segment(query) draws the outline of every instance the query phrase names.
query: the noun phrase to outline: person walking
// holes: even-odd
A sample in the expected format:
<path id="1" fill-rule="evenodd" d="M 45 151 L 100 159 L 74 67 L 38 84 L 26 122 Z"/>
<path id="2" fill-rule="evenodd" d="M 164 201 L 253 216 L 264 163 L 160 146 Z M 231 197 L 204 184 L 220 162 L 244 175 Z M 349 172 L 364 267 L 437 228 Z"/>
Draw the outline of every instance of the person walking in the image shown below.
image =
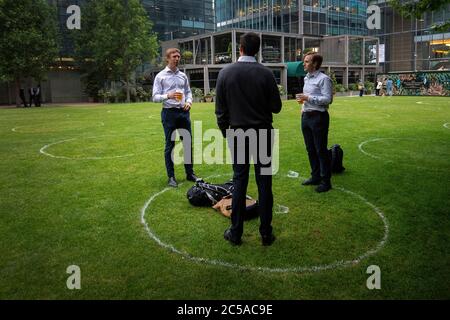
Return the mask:
<path id="1" fill-rule="evenodd" d="M 261 236 L 262 245 L 267 246 L 271 245 L 275 240 L 272 229 L 272 214 L 273 204 L 271 159 L 273 143 L 272 113 L 279 113 L 282 105 L 276 81 L 271 70 L 256 61 L 255 56 L 258 52 L 260 47 L 260 39 L 257 34 L 251 32 L 243 34 L 240 38 L 240 56 L 237 62 L 221 70 L 217 79 L 215 111 L 218 125 L 224 137 L 227 137 L 231 150 L 233 162 L 233 184 L 231 225 L 224 233 L 224 238 L 233 245 L 240 245 L 243 232 L 244 216 L 246 208 L 246 195 L 249 177 L 250 159 L 253 156 L 256 183 L 258 188 L 258 195 L 260 223 L 259 232 Z M 268 161 L 262 159 L 263 155 L 268 157 Z"/>
<path id="2" fill-rule="evenodd" d="M 377 81 L 376 92 L 376 96 L 379 96 L 380 95 L 380 91 L 382 88 L 383 83 L 379 80 Z"/>
<path id="3" fill-rule="evenodd" d="M 388 80 L 386 82 L 386 86 L 387 94 L 390 96 L 394 95 L 393 94 L 393 83 L 392 79 L 388 78 Z"/>

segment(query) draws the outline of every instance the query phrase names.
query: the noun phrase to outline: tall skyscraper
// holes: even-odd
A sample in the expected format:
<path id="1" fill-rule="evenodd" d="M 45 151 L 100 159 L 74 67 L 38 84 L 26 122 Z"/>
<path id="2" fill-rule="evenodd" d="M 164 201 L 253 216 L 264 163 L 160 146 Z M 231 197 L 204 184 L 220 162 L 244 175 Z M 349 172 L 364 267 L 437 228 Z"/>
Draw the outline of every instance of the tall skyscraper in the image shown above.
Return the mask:
<path id="1" fill-rule="evenodd" d="M 224 30 L 234 28 L 240 28 L 251 29 L 262 31 L 292 33 L 308 35 L 339 35 L 343 34 L 362 35 L 367 35 L 366 21 L 367 17 L 366 11 L 367 7 L 367 0 L 246 0 L 216 0 L 216 24 L 217 30 Z"/>

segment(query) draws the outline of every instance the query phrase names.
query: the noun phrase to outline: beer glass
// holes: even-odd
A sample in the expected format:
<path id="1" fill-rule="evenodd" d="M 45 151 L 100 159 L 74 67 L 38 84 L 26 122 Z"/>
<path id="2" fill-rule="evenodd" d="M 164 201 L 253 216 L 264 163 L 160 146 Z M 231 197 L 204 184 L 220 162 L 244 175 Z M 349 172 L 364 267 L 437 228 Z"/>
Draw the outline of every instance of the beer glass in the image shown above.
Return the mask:
<path id="1" fill-rule="evenodd" d="M 183 92 L 181 90 L 177 89 L 175 93 L 175 97 L 178 102 L 181 102 L 183 97 Z"/>

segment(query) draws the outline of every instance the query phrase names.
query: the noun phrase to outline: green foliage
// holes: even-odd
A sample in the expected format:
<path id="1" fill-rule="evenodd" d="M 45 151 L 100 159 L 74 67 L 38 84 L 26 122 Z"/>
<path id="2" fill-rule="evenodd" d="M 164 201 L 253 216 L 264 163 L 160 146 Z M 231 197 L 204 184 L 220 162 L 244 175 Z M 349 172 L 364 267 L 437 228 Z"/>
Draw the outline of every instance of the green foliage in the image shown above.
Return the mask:
<path id="1" fill-rule="evenodd" d="M 204 93 L 202 89 L 196 87 L 192 87 L 191 89 L 193 97 L 201 99 L 203 99 L 204 95 Z"/>
<path id="2" fill-rule="evenodd" d="M 411 0 L 407 1 L 401 0 L 391 0 L 390 3 L 391 6 L 404 17 L 412 19 L 421 19 L 424 13 L 430 12 L 442 9 L 450 3 L 449 0 Z M 450 20 L 448 19 L 441 23 L 436 24 L 431 27 L 434 31 L 439 32 L 448 32 L 450 25 Z"/>
<path id="3" fill-rule="evenodd" d="M 364 86 L 367 94 L 371 94 L 374 90 L 375 88 L 375 84 L 373 82 L 369 81 L 365 81 Z"/>
<path id="4" fill-rule="evenodd" d="M 351 84 L 350 83 L 348 87 L 350 91 L 358 91 L 358 84 L 354 83 Z"/>
<path id="5" fill-rule="evenodd" d="M 188 50 L 182 52 L 182 57 L 184 61 L 182 62 L 185 64 L 191 64 L 192 62 L 193 56 L 193 52 Z"/>
<path id="6" fill-rule="evenodd" d="M 38 80 L 42 79 L 56 59 L 58 55 L 58 36 L 55 7 L 49 5 L 46 0 L 2 0 L 0 3 L 0 74 L 3 79 L 13 80 L 17 81 L 24 77 L 32 77 Z"/>
<path id="7" fill-rule="evenodd" d="M 139 87 L 136 88 L 136 94 L 139 101 L 149 101 L 151 94 L 145 90 L 144 89 L 144 88 L 139 86 Z"/>
<path id="8" fill-rule="evenodd" d="M 347 90 L 344 85 L 340 84 L 337 83 L 335 86 L 335 92 L 346 92 Z"/>
<path id="9" fill-rule="evenodd" d="M 406 1 L 402 0 L 391 0 L 390 5 L 398 11 L 402 16 L 412 18 L 421 18 L 424 13 L 434 11 L 440 9 L 446 5 L 449 4 L 449 0 L 410 0 Z"/>
<path id="10" fill-rule="evenodd" d="M 285 89 L 282 85 L 277 85 L 278 87 L 278 89 L 280 96 L 285 96 L 287 93 Z"/>
<path id="11" fill-rule="evenodd" d="M 336 89 L 337 83 L 337 79 L 336 81 L 335 73 L 332 71 L 328 72 L 328 70 L 326 73 L 330 78 L 332 82 L 333 93 L 337 92 L 337 87 Z"/>
<path id="12" fill-rule="evenodd" d="M 152 24 L 149 20 L 146 12 L 139 0 L 98 0 L 87 3 L 84 11 L 84 26 L 81 31 L 74 35 L 78 60 L 80 64 L 84 65 L 84 69 L 90 72 L 100 72 L 104 79 L 116 80 L 121 79 L 128 83 L 130 82 L 131 73 L 141 64 L 149 61 L 157 55 L 158 45 L 156 36 L 152 31 Z M 130 101 L 130 86 L 127 84 L 127 101 Z M 88 69 L 93 65 L 94 69 Z"/>

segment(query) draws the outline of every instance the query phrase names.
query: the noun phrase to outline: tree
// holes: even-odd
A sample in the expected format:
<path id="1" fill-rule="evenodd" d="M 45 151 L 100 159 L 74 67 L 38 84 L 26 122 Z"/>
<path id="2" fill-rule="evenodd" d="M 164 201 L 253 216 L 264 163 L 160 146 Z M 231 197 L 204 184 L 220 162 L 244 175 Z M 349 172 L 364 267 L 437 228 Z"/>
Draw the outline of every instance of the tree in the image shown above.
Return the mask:
<path id="1" fill-rule="evenodd" d="M 449 0 L 397 0 L 391 0 L 390 5 L 395 9 L 404 17 L 409 18 L 413 18 L 418 19 L 422 18 L 424 13 L 438 10 L 449 4 L 450 2 Z M 450 20 L 448 20 L 443 23 L 438 25 L 433 25 L 432 29 L 439 32 L 448 31 L 450 27 Z"/>
<path id="2" fill-rule="evenodd" d="M 148 18 L 147 13 L 138 0 L 95 0 L 88 3 L 88 10 L 82 10 L 89 14 L 85 18 L 87 25 L 83 25 L 79 35 L 75 36 L 77 56 L 95 66 L 95 70 L 103 74 L 105 79 L 120 79 L 125 81 L 127 102 L 130 102 L 130 78 L 133 72 L 138 66 L 156 56 L 158 51 L 158 45 L 156 36 L 152 31 L 152 24 Z"/>
<path id="3" fill-rule="evenodd" d="M 0 0 L 0 79 L 7 80 L 14 80 L 16 92 L 16 105 L 20 105 L 19 94 L 22 79 L 29 77 L 41 80 L 54 62 L 58 55 L 58 36 L 56 16 L 56 8 L 49 5 L 46 0 Z"/>

